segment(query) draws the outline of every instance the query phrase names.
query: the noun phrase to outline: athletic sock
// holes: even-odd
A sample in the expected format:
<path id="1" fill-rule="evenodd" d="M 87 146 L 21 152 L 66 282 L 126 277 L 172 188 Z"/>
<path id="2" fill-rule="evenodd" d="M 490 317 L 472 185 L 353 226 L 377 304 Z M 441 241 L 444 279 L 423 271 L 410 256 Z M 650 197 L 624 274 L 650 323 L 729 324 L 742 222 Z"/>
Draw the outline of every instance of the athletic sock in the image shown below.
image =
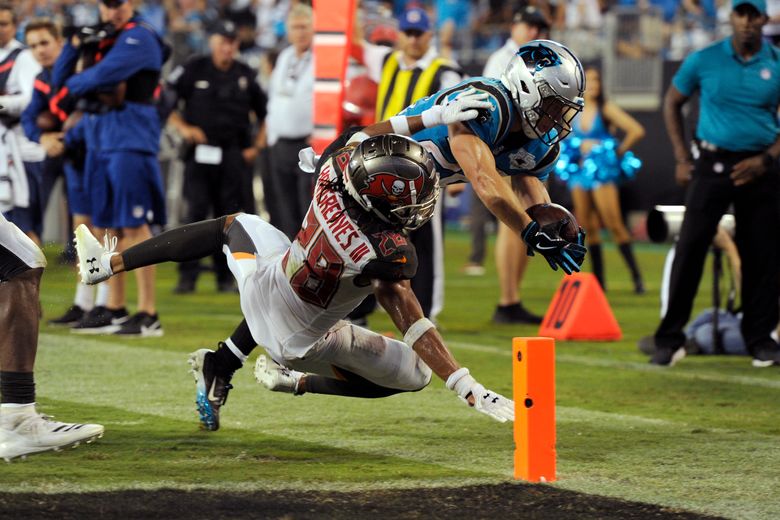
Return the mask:
<path id="1" fill-rule="evenodd" d="M 246 322 L 246 320 L 242 320 L 231 336 L 219 344 L 219 347 L 215 353 L 215 360 L 217 365 L 221 371 L 231 373 L 241 368 L 246 361 L 248 356 L 257 345 L 253 338 Z"/>
<path id="2" fill-rule="evenodd" d="M 109 296 L 109 287 L 108 283 L 104 281 L 98 284 L 97 285 L 95 302 L 95 306 L 99 306 L 106 307 L 108 302 Z"/>
<path id="3" fill-rule="evenodd" d="M 588 253 L 590 257 L 592 270 L 603 290 L 606 291 L 604 272 L 602 249 L 601 244 L 588 244 Z"/>
<path id="4" fill-rule="evenodd" d="M 633 279 L 636 283 L 637 280 L 641 281 L 641 274 L 633 252 L 632 243 L 630 242 L 626 242 L 628 243 L 618 244 L 618 248 L 625 262 L 629 269 Z"/>
<path id="5" fill-rule="evenodd" d="M 95 306 L 95 292 L 94 288 L 80 282 L 77 283 L 76 292 L 74 298 L 74 304 L 85 311 L 89 311 Z"/>
<path id="6" fill-rule="evenodd" d="M 33 372 L 14 372 L 0 371 L 0 402 L 4 404 L 8 403 L 24 405 L 34 403 L 35 401 L 35 385 Z"/>

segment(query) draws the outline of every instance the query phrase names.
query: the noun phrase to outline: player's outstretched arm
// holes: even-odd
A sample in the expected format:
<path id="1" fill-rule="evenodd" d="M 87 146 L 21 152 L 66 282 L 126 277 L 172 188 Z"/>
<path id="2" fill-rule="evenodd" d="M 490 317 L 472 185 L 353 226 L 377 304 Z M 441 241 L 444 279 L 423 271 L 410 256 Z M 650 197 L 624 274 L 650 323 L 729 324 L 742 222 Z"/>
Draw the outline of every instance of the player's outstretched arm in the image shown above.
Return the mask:
<path id="1" fill-rule="evenodd" d="M 459 365 L 449 350 L 432 322 L 423 316 L 422 310 L 408 280 L 392 282 L 377 280 L 374 283 L 374 291 L 378 301 L 388 312 L 396 325 L 404 334 L 404 342 L 414 350 L 436 375 L 446 382 L 447 388 L 454 391 L 468 405 L 500 422 L 514 421 L 514 403 L 501 395 L 486 389 L 471 376 L 468 369 Z"/>
<path id="2" fill-rule="evenodd" d="M 517 233 L 521 234 L 527 225 L 531 222 L 531 218 L 525 213 L 525 208 L 511 188 L 502 178 L 496 167 L 495 160 L 490 148 L 484 141 L 474 134 L 464 124 L 450 124 L 449 128 L 450 146 L 454 156 L 466 177 L 471 183 L 475 192 L 491 213 Z"/>
<path id="3" fill-rule="evenodd" d="M 362 132 L 367 137 L 389 133 L 393 133 L 408 136 L 428 128 L 441 125 L 447 125 L 472 120 L 478 117 L 480 109 L 490 109 L 491 103 L 487 101 L 488 93 L 479 91 L 472 87 L 465 90 L 453 99 L 447 100 L 424 111 L 419 115 L 408 116 L 402 115 L 394 116 L 389 119 L 375 123 L 364 128 Z"/>

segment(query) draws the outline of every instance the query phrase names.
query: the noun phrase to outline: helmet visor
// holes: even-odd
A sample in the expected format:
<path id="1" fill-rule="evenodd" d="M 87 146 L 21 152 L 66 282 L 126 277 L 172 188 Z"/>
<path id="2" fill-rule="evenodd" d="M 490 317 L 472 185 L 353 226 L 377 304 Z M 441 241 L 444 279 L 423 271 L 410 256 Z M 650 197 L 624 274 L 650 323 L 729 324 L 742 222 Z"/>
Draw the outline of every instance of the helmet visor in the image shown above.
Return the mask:
<path id="1" fill-rule="evenodd" d="M 538 86 L 543 99 L 538 106 L 526 111 L 526 116 L 536 134 L 546 145 L 551 146 L 565 138 L 572 130 L 571 122 L 582 109 L 585 102 L 579 97 L 571 101 L 555 93 L 548 84 L 544 83 Z"/>

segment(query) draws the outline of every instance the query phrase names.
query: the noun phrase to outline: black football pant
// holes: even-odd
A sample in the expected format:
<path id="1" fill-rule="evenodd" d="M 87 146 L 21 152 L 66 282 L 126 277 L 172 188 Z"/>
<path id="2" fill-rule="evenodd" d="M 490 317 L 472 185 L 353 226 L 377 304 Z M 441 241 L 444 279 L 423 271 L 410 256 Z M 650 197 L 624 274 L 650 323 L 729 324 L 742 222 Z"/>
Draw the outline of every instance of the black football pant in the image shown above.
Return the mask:
<path id="1" fill-rule="evenodd" d="M 197 164 L 192 156 L 186 161 L 185 171 L 184 194 L 188 204 L 186 217 L 184 223 L 192 223 L 205 220 L 212 214 L 214 218 L 243 211 L 244 205 L 244 192 L 246 188 L 246 178 L 251 176 L 251 167 L 244 160 L 239 146 L 223 148 L 222 162 L 218 165 Z M 220 250 L 212 256 L 214 269 L 218 284 L 230 282 L 232 277 L 223 254 Z M 179 263 L 180 279 L 196 281 L 200 270 L 198 260 Z"/>
<path id="2" fill-rule="evenodd" d="M 300 229 L 304 218 L 312 199 L 315 178 L 314 174 L 302 172 L 298 166 L 298 154 L 300 150 L 309 146 L 305 138 L 300 139 L 280 139 L 269 148 L 270 158 L 270 172 L 272 191 L 266 197 L 274 197 L 278 215 L 271 215 L 272 224 L 283 232 L 292 240 Z"/>
<path id="3" fill-rule="evenodd" d="M 764 349 L 772 351 L 778 348 L 770 336 L 779 319 L 778 300 L 780 233 L 779 170 L 777 165 L 757 180 L 741 187 L 734 187 L 728 175 L 736 163 L 756 153 L 703 152 L 695 163 L 693 177 L 686 194 L 686 211 L 677 245 L 670 280 L 668 309 L 655 334 L 656 346 L 674 349 L 684 344 L 685 338 L 683 329 L 690 317 L 693 304 L 702 275 L 706 256 L 722 216 L 733 203 L 736 223 L 735 241 L 741 257 L 743 278 L 741 299 L 744 315 L 741 327 L 748 351 L 752 354 Z"/>

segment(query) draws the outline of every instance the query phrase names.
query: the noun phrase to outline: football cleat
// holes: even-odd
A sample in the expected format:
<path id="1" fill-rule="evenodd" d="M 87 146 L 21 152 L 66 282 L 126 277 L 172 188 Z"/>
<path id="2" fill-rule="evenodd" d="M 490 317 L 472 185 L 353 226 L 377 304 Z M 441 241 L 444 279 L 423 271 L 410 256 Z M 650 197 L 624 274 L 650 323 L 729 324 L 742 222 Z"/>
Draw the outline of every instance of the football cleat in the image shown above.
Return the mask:
<path id="1" fill-rule="evenodd" d="M 49 320 L 48 324 L 53 326 L 70 327 L 77 325 L 82 318 L 86 315 L 88 311 L 86 311 L 79 306 L 74 304 L 60 317 Z"/>
<path id="2" fill-rule="evenodd" d="M 271 391 L 297 394 L 300 380 L 304 374 L 287 368 L 280 365 L 273 360 L 268 358 L 264 355 L 259 355 L 255 364 L 254 373 L 256 381 Z"/>
<path id="3" fill-rule="evenodd" d="M 17 457 L 51 450 L 58 451 L 67 447 L 76 447 L 83 443 L 90 443 L 103 436 L 104 429 L 103 425 L 93 424 L 61 423 L 48 416 L 36 413 L 9 413 L 4 415 L 0 421 L 0 458 L 8 462 Z"/>
<path id="4" fill-rule="evenodd" d="M 107 279 L 113 274 L 110 268 L 110 257 L 115 253 L 117 242 L 117 237 L 112 237 L 106 232 L 103 245 L 96 239 L 85 225 L 81 224 L 76 228 L 74 241 L 77 253 L 79 274 L 82 282 L 88 285 L 94 285 Z"/>
<path id="5" fill-rule="evenodd" d="M 114 334 L 119 336 L 130 337 L 162 337 L 164 334 L 159 318 L 157 314 L 151 315 L 146 312 L 139 312 L 134 315 L 121 324 Z"/>
<path id="6" fill-rule="evenodd" d="M 111 334 L 119 330 L 120 326 L 129 319 L 129 315 L 125 307 L 116 310 L 109 309 L 104 306 L 96 306 L 90 311 L 75 325 L 70 329 L 73 334 Z"/>
<path id="7" fill-rule="evenodd" d="M 226 376 L 217 374 L 214 359 L 214 351 L 207 349 L 200 349 L 190 354 L 189 363 L 196 382 L 196 403 L 202 428 L 211 431 L 219 430 L 220 412 L 221 407 L 225 405 L 229 391 L 234 387 L 229 383 L 232 378 L 232 373 Z"/>

